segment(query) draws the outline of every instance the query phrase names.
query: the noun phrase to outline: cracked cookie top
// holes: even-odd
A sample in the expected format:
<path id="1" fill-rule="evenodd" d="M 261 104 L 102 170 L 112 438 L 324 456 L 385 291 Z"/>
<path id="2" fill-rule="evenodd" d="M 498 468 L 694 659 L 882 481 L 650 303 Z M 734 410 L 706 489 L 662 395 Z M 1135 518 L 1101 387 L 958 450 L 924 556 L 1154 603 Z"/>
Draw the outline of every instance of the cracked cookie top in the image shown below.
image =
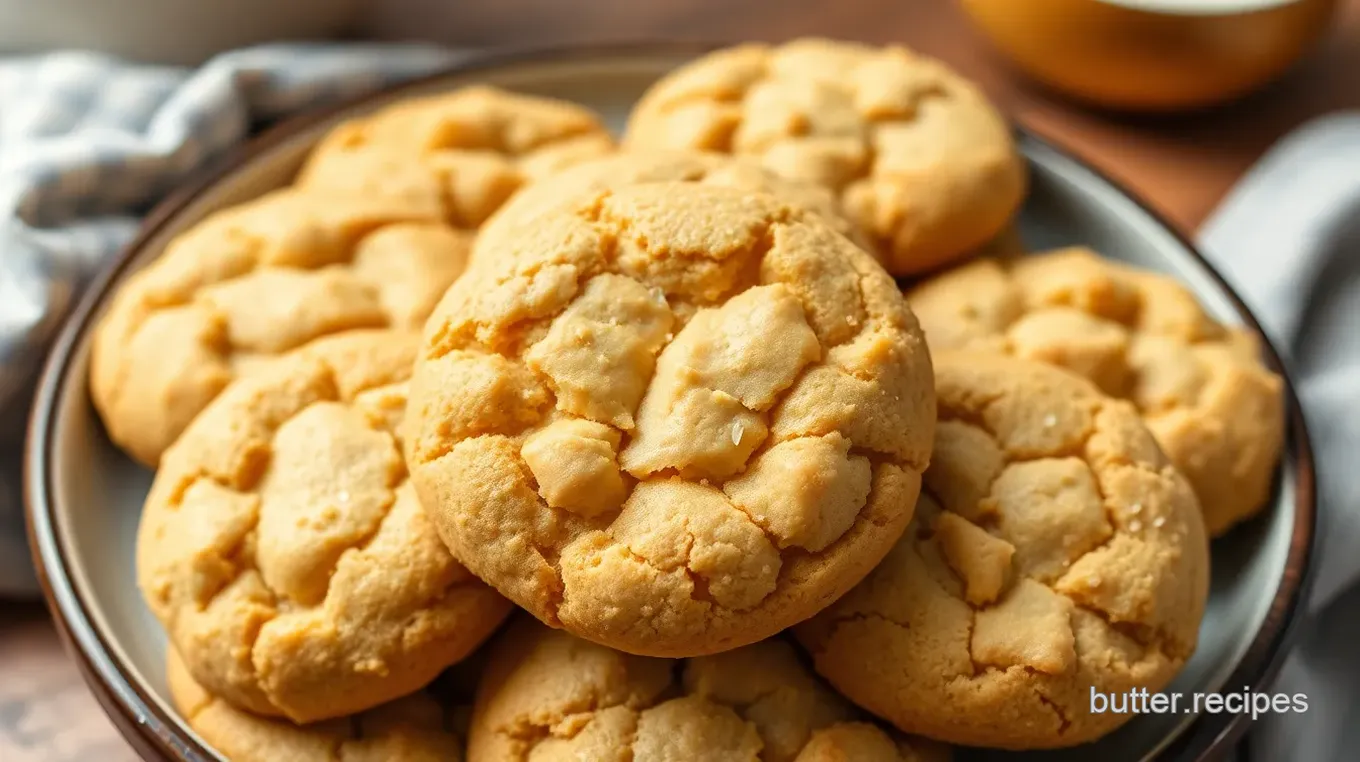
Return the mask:
<path id="1" fill-rule="evenodd" d="M 619 154 L 585 161 L 542 180 L 531 183 L 515 194 L 482 228 L 480 241 L 495 241 L 557 206 L 563 198 L 577 197 L 584 193 L 611 190 L 638 183 L 665 182 L 693 182 L 770 194 L 818 213 L 838 231 L 857 243 L 867 244 L 865 237 L 844 213 L 835 195 L 819 184 L 782 177 L 764 168 L 758 162 L 720 154 L 678 151 L 644 151 Z"/>
<path id="2" fill-rule="evenodd" d="M 1082 378 L 1052 366 L 995 355 L 944 352 L 935 355 L 939 418 L 934 451 L 912 524 L 882 564 L 859 586 L 795 632 L 813 654 L 816 670 L 853 701 L 905 730 L 958 744 L 1018 749 L 1068 746 L 1099 738 L 1132 716 L 1090 713 L 1090 690 L 1114 693 L 1141 687 L 1155 692 L 1167 684 L 1193 652 L 1207 595 L 1209 549 L 1196 500 L 1184 478 L 1169 464 L 1130 403 L 1108 398 Z"/>
<path id="3" fill-rule="evenodd" d="M 787 641 L 768 640 L 716 655 L 677 660 L 633 656 L 549 629 L 522 617 L 495 643 L 479 689 L 469 733 L 468 762 L 550 762 L 587 759 L 597 762 L 679 762 L 698 759 L 714 762 L 945 762 L 952 755 L 941 745 L 883 730 L 814 677 Z"/>
<path id="4" fill-rule="evenodd" d="M 408 380 L 418 343 L 415 335 L 388 331 L 356 331 L 317 341 L 232 385 L 207 407 L 165 455 L 143 510 L 136 549 L 139 588 L 198 684 L 237 707 L 259 714 L 306 722 L 358 712 L 419 689 L 481 642 L 508 612 L 511 605 L 452 559 L 419 505 L 401 453 L 401 430 Z"/>
<path id="5" fill-rule="evenodd" d="M 91 394 L 112 440 L 142 463 L 152 466 L 194 417 L 235 378 L 311 340 L 359 327 L 418 330 L 441 294 L 463 272 L 472 238 L 399 199 L 286 189 L 213 214 L 173 239 L 160 257 L 127 279 L 114 297 L 95 334 L 90 374 Z"/>
<path id="6" fill-rule="evenodd" d="M 624 145 L 630 148 L 694 149 L 751 156 L 782 176 L 815 182 L 836 192 L 851 217 L 873 240 L 885 268 L 899 276 L 925 271 L 963 255 L 998 234 L 1019 208 L 1026 187 L 1026 169 L 1005 121 L 977 87 L 937 61 L 898 47 L 881 48 L 819 39 L 803 39 L 776 46 L 749 44 L 718 51 L 687 64 L 658 82 L 641 98 L 630 119 Z"/>
<path id="7" fill-rule="evenodd" d="M 887 551 L 908 522 L 933 437 L 934 399 L 930 362 L 916 323 L 892 280 L 874 261 L 816 215 L 769 195 L 693 183 L 648 183 L 586 194 L 520 228 L 449 291 L 426 326 L 425 343 L 414 374 L 408 421 L 411 476 L 444 541 L 470 569 L 545 622 L 620 650 L 657 656 L 685 656 L 720 651 L 762 639 L 818 611 L 861 579 Z"/>
<path id="8" fill-rule="evenodd" d="M 1133 402 L 1173 464 L 1188 478 L 1198 497 L 1208 531 L 1214 537 L 1261 511 L 1269 499 L 1284 436 L 1282 380 L 1262 364 L 1254 334 L 1214 322 L 1185 287 L 1165 276 L 1102 259 L 1088 249 L 1077 247 L 1017 258 L 987 258 L 968 263 L 927 280 L 906 293 L 934 349 L 960 348 L 999 351 L 1064 367 L 1090 379 L 1107 394 Z"/>
<path id="9" fill-rule="evenodd" d="M 473 86 L 441 94 L 400 101 L 369 115 L 340 124 L 322 139 L 295 180 L 299 187 L 395 197 L 463 229 L 477 229 L 519 186 L 585 159 L 613 152 L 614 141 L 597 114 L 581 106 L 559 100 L 517 94 L 485 86 Z"/>
<path id="10" fill-rule="evenodd" d="M 263 717 L 246 712 L 204 690 L 194 679 L 173 647 L 167 651 L 167 681 L 173 703 L 191 729 L 230 762 L 439 762 L 458 762 L 463 759 L 463 746 L 455 730 L 452 710 L 438 699 L 420 691 L 356 715 L 299 726 L 287 720 Z"/>

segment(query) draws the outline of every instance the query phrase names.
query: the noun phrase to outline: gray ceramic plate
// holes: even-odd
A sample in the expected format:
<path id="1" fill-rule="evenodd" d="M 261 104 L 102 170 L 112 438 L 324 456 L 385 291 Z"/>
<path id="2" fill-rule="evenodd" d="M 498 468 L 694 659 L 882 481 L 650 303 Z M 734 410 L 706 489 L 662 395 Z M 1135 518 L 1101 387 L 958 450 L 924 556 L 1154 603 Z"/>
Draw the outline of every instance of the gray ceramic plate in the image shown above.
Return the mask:
<path id="1" fill-rule="evenodd" d="M 238 160 L 160 206 L 120 263 L 93 285 L 50 356 L 28 438 L 27 488 L 32 542 L 50 604 L 92 688 L 129 740 L 149 759 L 216 759 L 176 716 L 168 703 L 163 674 L 165 637 L 136 592 L 133 567 L 135 526 L 152 475 L 120 454 L 108 441 L 88 401 L 87 376 L 91 327 L 122 279 L 158 255 L 168 239 L 214 210 L 256 196 L 288 181 L 310 146 L 337 121 L 378 107 L 393 99 L 480 82 L 577 101 L 600 111 L 619 129 L 631 104 L 651 81 L 700 50 L 692 47 L 636 47 L 497 55 L 472 62 L 452 71 L 280 126 L 247 147 Z M 1291 618 L 1302 595 L 1314 522 L 1312 464 L 1301 415 L 1289 390 L 1289 440 L 1270 511 L 1215 544 L 1212 594 L 1198 652 L 1171 690 L 1209 692 L 1264 684 L 1279 662 Z M 1083 243 L 1116 258 L 1170 273 L 1191 287 L 1216 318 L 1257 328 L 1248 311 L 1186 241 L 1124 191 L 1070 155 L 1028 134 L 1020 141 L 1032 167 L 1033 190 L 1021 218 L 1022 237 L 1031 248 Z M 1237 716 L 1146 715 L 1094 745 L 1061 752 L 1024 756 L 1048 760 L 1099 759 L 1105 762 L 1127 762 L 1154 758 L 1199 759 L 1226 749 L 1246 724 Z M 1015 758 L 1019 756 L 970 751 L 969 758 Z"/>

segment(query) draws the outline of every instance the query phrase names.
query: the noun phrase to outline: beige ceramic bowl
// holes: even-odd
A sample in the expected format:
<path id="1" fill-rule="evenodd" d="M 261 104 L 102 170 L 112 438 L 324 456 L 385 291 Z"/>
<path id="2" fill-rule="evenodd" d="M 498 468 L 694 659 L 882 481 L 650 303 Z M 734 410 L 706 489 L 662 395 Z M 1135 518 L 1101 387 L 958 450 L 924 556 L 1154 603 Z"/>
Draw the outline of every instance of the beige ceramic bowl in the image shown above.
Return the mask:
<path id="1" fill-rule="evenodd" d="M 1278 77 L 1317 41 L 1332 15 L 1337 0 L 959 0 L 983 33 L 1022 70 L 1049 86 L 1100 105 L 1127 110 L 1174 110 L 1208 105 L 1236 98 Z"/>

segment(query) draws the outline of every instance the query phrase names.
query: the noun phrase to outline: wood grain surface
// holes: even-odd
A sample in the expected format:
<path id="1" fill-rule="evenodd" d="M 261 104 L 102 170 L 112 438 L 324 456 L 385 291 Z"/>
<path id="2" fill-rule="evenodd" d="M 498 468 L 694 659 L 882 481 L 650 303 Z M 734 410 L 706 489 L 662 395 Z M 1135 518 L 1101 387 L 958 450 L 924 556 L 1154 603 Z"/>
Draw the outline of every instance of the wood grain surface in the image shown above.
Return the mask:
<path id="1" fill-rule="evenodd" d="M 1342 108 L 1360 108 L 1360 0 L 1344 0 L 1329 36 L 1318 50 L 1284 80 L 1236 104 L 1199 113 L 1167 117 L 1131 117 L 1084 110 L 1024 81 L 992 55 L 949 0 L 505 0 L 477 4 L 439 0 L 375 0 L 360 33 L 392 39 L 431 39 L 458 45 L 538 45 L 646 39 L 713 41 L 752 39 L 778 40 L 809 33 L 875 42 L 900 41 L 944 59 L 981 82 L 1006 109 L 1026 123 L 1061 142 L 1130 185 L 1187 230 L 1194 230 L 1250 165 L 1279 137 L 1311 118 Z M 35 603 L 0 603 L 0 762 L 123 762 L 134 759 L 87 691 L 63 650 L 43 608 Z"/>
<path id="2" fill-rule="evenodd" d="M 65 654 L 44 608 L 36 603 L 0 603 L 0 762 L 130 762 L 137 758 L 116 732 L 87 690 L 74 665 Z"/>
<path id="3" fill-rule="evenodd" d="M 469 13 L 468 4 L 442 0 L 385 0 L 369 20 L 368 29 L 378 35 L 398 39 L 431 35 L 457 45 L 536 45 L 646 39 L 673 39 L 699 41 L 779 40 L 812 34 L 882 43 L 898 41 L 942 59 L 982 83 L 1009 112 L 1032 127 L 1061 142 L 1130 185 L 1187 230 L 1195 229 L 1233 184 L 1275 140 L 1309 118 L 1342 108 L 1360 108 L 1360 0 L 1342 0 L 1332 29 L 1320 48 L 1285 78 L 1265 90 L 1230 106 L 1193 114 L 1163 117 L 1133 117 L 1093 112 L 1054 96 L 1012 72 L 988 47 L 951 0 L 497 0 Z"/>

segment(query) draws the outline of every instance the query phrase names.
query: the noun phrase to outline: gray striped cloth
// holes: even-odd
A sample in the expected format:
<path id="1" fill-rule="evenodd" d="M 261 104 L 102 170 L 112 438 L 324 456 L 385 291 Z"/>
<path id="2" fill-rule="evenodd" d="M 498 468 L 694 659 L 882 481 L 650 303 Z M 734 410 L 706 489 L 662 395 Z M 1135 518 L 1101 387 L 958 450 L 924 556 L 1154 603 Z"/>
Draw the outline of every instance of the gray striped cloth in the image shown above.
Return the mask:
<path id="1" fill-rule="evenodd" d="M 135 65 L 88 53 L 64 52 L 30 58 L 0 59 L 0 595 L 31 595 L 37 588 L 24 543 L 19 480 L 23 428 L 37 371 L 58 326 L 89 276 L 129 241 L 146 209 L 196 170 L 247 138 L 253 126 L 297 111 L 368 91 L 448 65 L 458 57 L 454 52 L 423 46 L 273 45 L 222 54 L 198 70 Z"/>

